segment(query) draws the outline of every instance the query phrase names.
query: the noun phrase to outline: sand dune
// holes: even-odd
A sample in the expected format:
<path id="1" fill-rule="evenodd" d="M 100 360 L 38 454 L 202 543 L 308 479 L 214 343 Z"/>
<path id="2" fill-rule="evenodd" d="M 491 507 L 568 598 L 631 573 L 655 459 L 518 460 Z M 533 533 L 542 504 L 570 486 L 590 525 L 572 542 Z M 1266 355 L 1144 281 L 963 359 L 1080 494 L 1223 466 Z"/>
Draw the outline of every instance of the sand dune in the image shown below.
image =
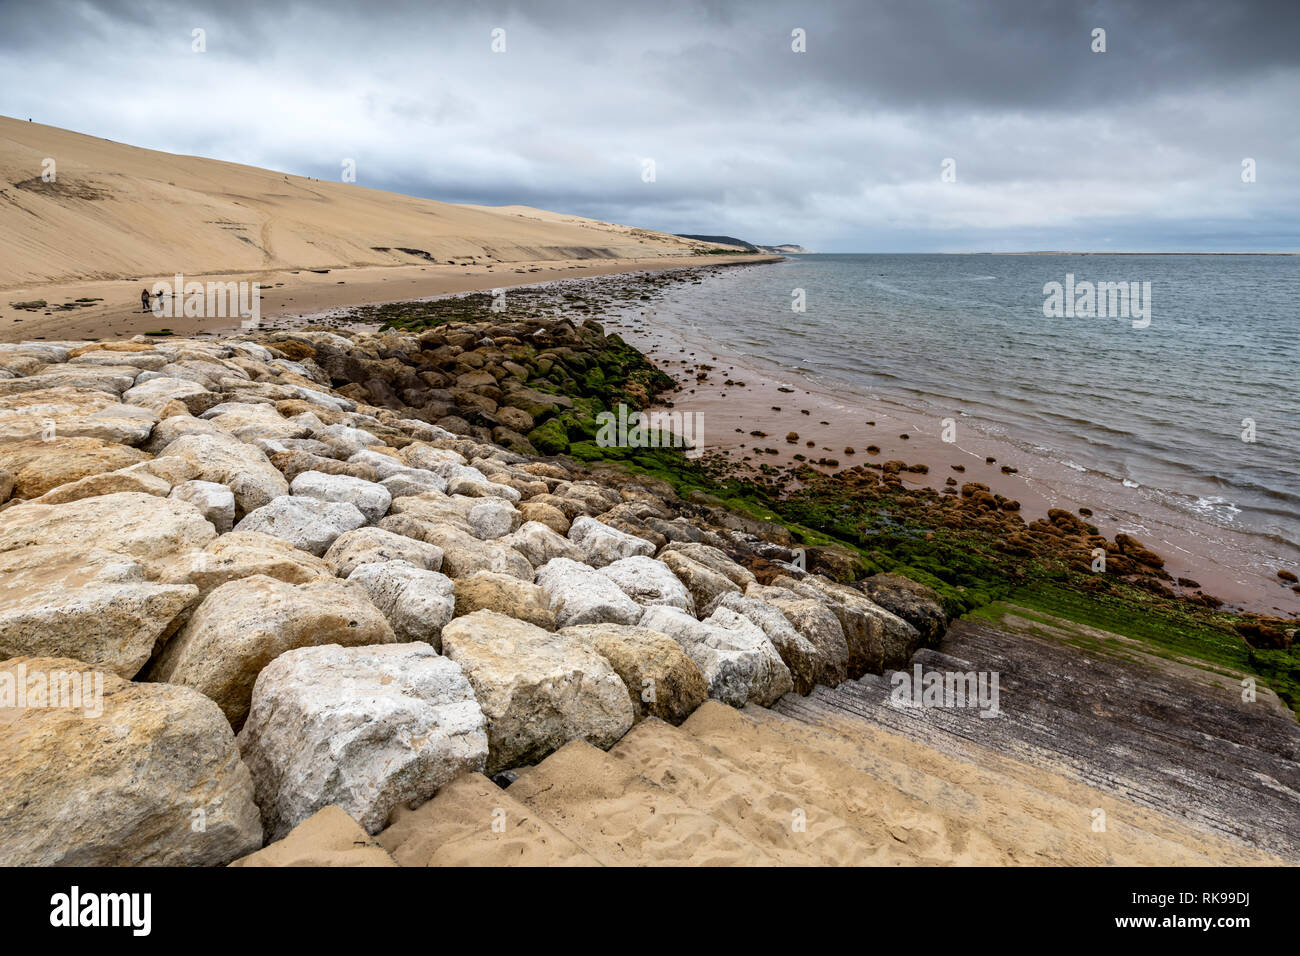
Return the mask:
<path id="1" fill-rule="evenodd" d="M 209 159 L 152 151 L 38 124 L 0 116 L 0 288 L 68 281 L 174 274 L 244 273 L 265 270 L 407 265 L 474 256 L 499 262 L 635 258 L 688 255 L 705 244 L 644 230 L 517 206 L 497 208 L 450 204 Z M 42 179 L 47 159 L 54 160 L 54 182 Z"/>

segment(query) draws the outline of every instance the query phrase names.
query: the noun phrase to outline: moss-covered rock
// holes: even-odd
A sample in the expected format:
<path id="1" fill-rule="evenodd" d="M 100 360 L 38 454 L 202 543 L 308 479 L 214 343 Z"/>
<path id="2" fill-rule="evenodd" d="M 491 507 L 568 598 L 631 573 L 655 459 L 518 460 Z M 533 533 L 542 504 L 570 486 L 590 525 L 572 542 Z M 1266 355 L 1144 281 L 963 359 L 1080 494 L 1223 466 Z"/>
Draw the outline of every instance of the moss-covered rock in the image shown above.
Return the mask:
<path id="1" fill-rule="evenodd" d="M 557 419 L 552 419 L 536 427 L 528 433 L 527 439 L 542 455 L 557 455 L 562 454 L 569 448 L 569 439 L 563 424 Z"/>

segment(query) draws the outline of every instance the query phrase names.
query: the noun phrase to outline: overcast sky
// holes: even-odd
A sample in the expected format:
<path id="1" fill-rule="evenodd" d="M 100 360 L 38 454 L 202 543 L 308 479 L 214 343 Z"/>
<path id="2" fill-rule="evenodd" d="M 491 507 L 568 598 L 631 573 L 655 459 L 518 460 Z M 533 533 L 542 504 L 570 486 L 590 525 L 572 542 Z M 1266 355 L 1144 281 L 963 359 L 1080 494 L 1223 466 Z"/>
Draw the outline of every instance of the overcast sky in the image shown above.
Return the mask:
<path id="1" fill-rule="evenodd" d="M 241 162 L 321 178 L 339 178 L 343 159 L 355 159 L 359 184 L 449 201 L 526 204 L 668 231 L 733 235 L 761 243 L 796 242 L 818 251 L 1300 250 L 1300 3 L 1007 0 L 766 3 L 579 0 L 286 3 L 264 0 L 193 3 L 0 0 L 0 112 L 145 147 Z M 806 53 L 791 50 L 794 29 L 806 31 Z M 1242 182 L 1242 161 L 1255 160 L 1256 182 Z M 1091 52 L 1096 28 L 1105 29 L 1106 53 Z M 194 29 L 205 30 L 206 53 L 192 52 Z M 955 160 L 955 183 L 941 180 L 945 159 Z M 505 52 L 491 50 L 496 28 L 504 29 Z M 642 181 L 646 159 L 654 160 L 655 182 Z"/>

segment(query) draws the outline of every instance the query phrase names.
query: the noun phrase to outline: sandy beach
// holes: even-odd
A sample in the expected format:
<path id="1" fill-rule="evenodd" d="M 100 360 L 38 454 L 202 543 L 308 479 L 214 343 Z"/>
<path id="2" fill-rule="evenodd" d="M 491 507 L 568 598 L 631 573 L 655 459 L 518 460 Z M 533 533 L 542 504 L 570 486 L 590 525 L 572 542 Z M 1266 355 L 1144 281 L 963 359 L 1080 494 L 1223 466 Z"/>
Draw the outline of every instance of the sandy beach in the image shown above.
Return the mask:
<path id="1" fill-rule="evenodd" d="M 339 308 L 404 301 L 460 293 L 542 283 L 555 280 L 641 272 L 654 272 L 691 267 L 774 261 L 780 257 L 752 255 L 693 255 L 603 259 L 529 260 L 501 264 L 373 266 L 186 276 L 202 282 L 259 282 L 261 289 L 261 325 L 271 325 L 281 318 L 307 316 Z M 240 321 L 229 318 L 161 318 L 141 311 L 140 291 L 158 281 L 171 283 L 170 275 L 38 285 L 0 289 L 0 342 L 32 339 L 95 339 L 135 335 L 167 328 L 178 335 L 231 332 L 240 329 Z M 14 309 L 11 303 L 44 300 L 52 307 L 84 298 L 100 300 L 65 311 Z"/>

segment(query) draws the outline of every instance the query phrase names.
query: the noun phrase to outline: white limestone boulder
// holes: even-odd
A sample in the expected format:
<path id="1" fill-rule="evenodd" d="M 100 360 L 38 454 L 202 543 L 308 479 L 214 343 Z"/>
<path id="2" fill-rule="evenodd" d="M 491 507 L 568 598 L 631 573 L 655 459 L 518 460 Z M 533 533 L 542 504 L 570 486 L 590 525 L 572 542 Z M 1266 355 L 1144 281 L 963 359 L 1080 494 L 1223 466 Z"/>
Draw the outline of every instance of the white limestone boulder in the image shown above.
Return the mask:
<path id="1" fill-rule="evenodd" d="M 558 627 L 601 623 L 634 624 L 640 619 L 642 608 L 622 591 L 616 583 L 584 564 L 565 558 L 555 558 L 537 570 L 535 581 L 546 593 Z"/>
<path id="2" fill-rule="evenodd" d="M 605 566 L 623 558 L 635 556 L 649 556 L 654 554 L 654 545 L 643 539 L 614 528 L 588 516 L 582 515 L 573 520 L 567 536 L 575 545 L 584 563 L 596 568 Z"/>
<path id="3" fill-rule="evenodd" d="M 290 484 L 290 495 L 319 499 L 323 501 L 353 504 L 371 524 L 376 522 L 386 514 L 392 501 L 391 493 L 381 484 L 342 474 L 328 474 L 317 471 L 306 471 L 297 475 Z"/>
<path id="4" fill-rule="evenodd" d="M 455 603 L 454 584 L 450 578 L 436 571 L 427 570 L 402 560 L 358 564 L 350 573 L 347 580 L 363 588 L 372 602 L 385 616 L 399 641 L 424 641 L 440 651 L 442 627 L 454 617 Z"/>
<path id="5" fill-rule="evenodd" d="M 742 707 L 747 703 L 769 706 L 794 688 L 790 672 L 769 640 L 760 628 L 730 609 L 720 607 L 707 620 L 699 621 L 679 609 L 663 606 L 653 606 L 646 609 L 640 620 L 640 626 L 665 633 L 679 642 L 704 675 L 709 685 L 709 696 L 735 707 Z"/>
<path id="6" fill-rule="evenodd" d="M 252 777 L 268 839 L 278 840 L 300 823 L 331 804 L 341 807 L 370 835 L 381 831 L 394 807 L 420 805 L 461 774 L 482 771 L 489 751 L 484 716 L 458 663 L 438 655 L 428 644 L 418 643 L 356 647 L 329 645 L 291 650 L 278 657 L 258 676 L 248 717 L 238 737 L 239 747 Z"/>
<path id="7" fill-rule="evenodd" d="M 565 636 L 483 609 L 452 621 L 443 630 L 443 653 L 462 667 L 487 720 L 489 755 L 484 772 L 490 774 L 515 766 L 534 764 L 569 741 L 580 738 L 597 747 L 608 749 L 632 727 L 635 714 L 626 686 L 606 660 L 579 639 Z"/>
<path id="8" fill-rule="evenodd" d="M 0 712 L 0 821 L 4 821 L 4 836 L 0 843 L 0 866 L 220 866 L 261 847 L 263 833 L 249 772 L 241 760 L 231 728 L 217 705 L 192 689 L 164 684 L 134 683 L 101 671 L 96 677 L 85 662 L 70 659 L 17 657 L 0 662 L 0 686 L 58 687 L 45 698 L 71 705 L 10 707 Z M 80 701 L 69 695 L 76 688 Z"/>
<path id="9" fill-rule="evenodd" d="M 310 497 L 284 495 L 244 516 L 234 530 L 259 532 L 284 539 L 299 549 L 320 557 L 341 534 L 367 525 L 366 517 L 354 505 L 344 502 L 332 502 Z"/>

